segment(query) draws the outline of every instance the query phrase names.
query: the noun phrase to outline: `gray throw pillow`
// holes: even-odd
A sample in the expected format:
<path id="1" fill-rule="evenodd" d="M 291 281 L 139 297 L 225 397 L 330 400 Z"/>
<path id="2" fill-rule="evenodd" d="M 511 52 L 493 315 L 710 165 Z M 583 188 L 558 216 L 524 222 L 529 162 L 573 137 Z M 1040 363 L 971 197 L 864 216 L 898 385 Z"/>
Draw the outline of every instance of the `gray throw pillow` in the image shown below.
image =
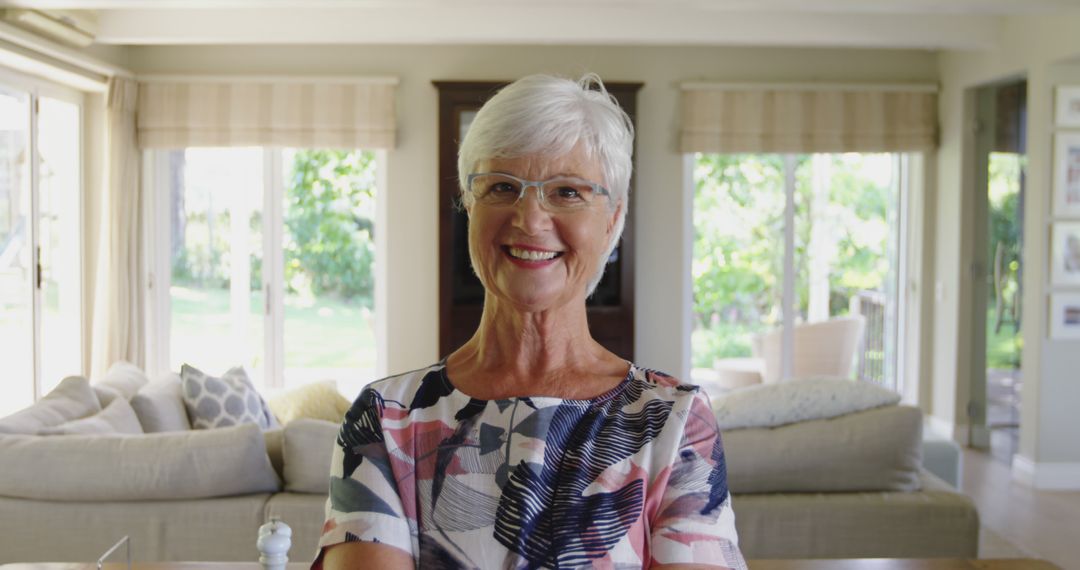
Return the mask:
<path id="1" fill-rule="evenodd" d="M 144 386 L 132 397 L 130 402 L 145 432 L 150 433 L 178 431 L 186 431 L 191 429 L 182 392 L 182 381 L 179 375 L 170 372 L 161 378 Z"/>
<path id="2" fill-rule="evenodd" d="M 284 427 L 284 475 L 286 491 L 302 493 L 314 493 L 325 494 L 329 493 L 329 470 L 332 463 L 332 458 L 341 424 L 317 419 L 297 419 Z"/>
<path id="3" fill-rule="evenodd" d="M 140 423 L 134 411 L 128 401 L 121 397 L 117 397 L 100 412 L 94 415 L 64 423 L 57 426 L 43 428 L 38 435 L 79 435 L 102 434 L 128 434 L 135 435 L 144 433 Z"/>
<path id="4" fill-rule="evenodd" d="M 220 377 L 210 376 L 185 363 L 181 370 L 184 403 L 193 429 L 204 429 L 226 427 L 249 423 L 254 423 L 264 430 L 278 425 L 263 398 L 258 394 L 243 368 L 239 367 L 232 368 Z"/>

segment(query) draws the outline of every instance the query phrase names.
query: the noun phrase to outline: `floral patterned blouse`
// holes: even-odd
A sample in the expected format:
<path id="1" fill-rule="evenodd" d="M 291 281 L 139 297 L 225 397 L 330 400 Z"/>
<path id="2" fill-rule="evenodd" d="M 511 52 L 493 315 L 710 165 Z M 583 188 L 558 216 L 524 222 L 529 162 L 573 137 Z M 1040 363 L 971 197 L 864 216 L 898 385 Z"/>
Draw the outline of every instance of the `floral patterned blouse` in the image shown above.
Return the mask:
<path id="1" fill-rule="evenodd" d="M 531 569 L 536 568 L 639 568 L 660 563 L 702 563 L 737 569 L 747 568 L 738 547 L 720 436 L 707 397 L 694 386 L 681 384 L 670 376 L 631 365 L 626 378 L 608 393 L 583 401 L 540 396 L 481 401 L 455 390 L 442 363 L 375 382 L 365 388 L 346 415 L 334 450 L 325 522 L 314 567 L 319 569 L 325 547 L 348 541 L 379 542 L 410 553 L 419 568 Z"/>

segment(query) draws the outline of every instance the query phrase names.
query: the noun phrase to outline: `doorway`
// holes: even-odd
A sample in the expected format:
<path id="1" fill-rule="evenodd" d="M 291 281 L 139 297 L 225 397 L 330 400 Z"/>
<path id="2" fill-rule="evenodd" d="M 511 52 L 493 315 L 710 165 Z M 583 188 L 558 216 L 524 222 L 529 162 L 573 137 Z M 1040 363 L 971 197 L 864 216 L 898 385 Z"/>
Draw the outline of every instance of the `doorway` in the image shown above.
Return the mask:
<path id="1" fill-rule="evenodd" d="M 1026 80 L 1017 80 L 979 88 L 976 93 L 975 259 L 972 268 L 975 279 L 973 316 L 974 320 L 972 398 L 969 413 L 972 430 L 970 441 L 972 446 L 989 452 L 994 458 L 1010 464 L 1019 447 L 1020 403 L 1023 384 L 1021 356 L 1023 341 L 1020 330 L 1023 316 L 1021 304 L 1023 218 L 1027 160 L 1026 153 Z"/>

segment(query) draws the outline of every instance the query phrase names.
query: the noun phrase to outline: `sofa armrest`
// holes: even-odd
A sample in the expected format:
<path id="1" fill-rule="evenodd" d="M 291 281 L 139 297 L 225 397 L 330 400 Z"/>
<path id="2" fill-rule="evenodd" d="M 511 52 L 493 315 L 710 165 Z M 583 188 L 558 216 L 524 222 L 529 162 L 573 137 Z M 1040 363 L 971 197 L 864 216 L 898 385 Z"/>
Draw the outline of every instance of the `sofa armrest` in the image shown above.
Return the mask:
<path id="1" fill-rule="evenodd" d="M 962 451 L 960 445 L 953 441 L 942 439 L 929 438 L 922 441 L 922 465 L 924 469 L 935 475 L 955 489 L 959 489 L 963 474 L 962 467 Z"/>

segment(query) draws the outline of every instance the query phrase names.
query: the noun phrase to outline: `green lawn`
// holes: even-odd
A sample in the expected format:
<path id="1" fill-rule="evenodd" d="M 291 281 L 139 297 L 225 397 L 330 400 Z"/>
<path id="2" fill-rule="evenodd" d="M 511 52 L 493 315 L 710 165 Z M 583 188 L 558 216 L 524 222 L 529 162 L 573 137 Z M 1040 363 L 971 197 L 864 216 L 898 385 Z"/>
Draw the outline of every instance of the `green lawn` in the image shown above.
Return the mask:
<path id="1" fill-rule="evenodd" d="M 987 309 L 986 330 L 986 338 L 987 368 L 996 369 L 1011 369 L 1020 367 L 1020 356 L 1022 348 L 1022 339 L 1011 323 L 1007 322 L 1003 324 L 999 332 L 995 332 L 995 308 L 992 303 Z"/>
<path id="2" fill-rule="evenodd" d="M 326 297 L 307 300 L 288 294 L 285 299 L 285 322 L 284 343 L 286 368 L 355 368 L 374 369 L 376 354 L 371 312 L 360 305 Z M 173 286 L 171 290 L 172 304 L 172 355 L 175 362 L 208 362 L 219 367 L 239 364 L 231 332 L 232 320 L 229 310 L 229 291 L 225 289 L 199 289 L 191 287 Z M 262 353 L 263 331 L 263 296 L 256 291 L 251 297 L 249 328 L 246 337 L 257 355 Z M 243 362 L 249 366 L 261 365 L 262 358 L 256 357 L 256 362 Z"/>
<path id="3" fill-rule="evenodd" d="M 752 353 L 752 340 L 754 336 L 770 330 L 769 326 L 759 323 L 731 323 L 721 322 L 709 327 L 696 326 L 692 333 L 691 338 L 693 367 L 700 368 L 712 368 L 716 359 L 739 357 L 749 357 Z"/>

